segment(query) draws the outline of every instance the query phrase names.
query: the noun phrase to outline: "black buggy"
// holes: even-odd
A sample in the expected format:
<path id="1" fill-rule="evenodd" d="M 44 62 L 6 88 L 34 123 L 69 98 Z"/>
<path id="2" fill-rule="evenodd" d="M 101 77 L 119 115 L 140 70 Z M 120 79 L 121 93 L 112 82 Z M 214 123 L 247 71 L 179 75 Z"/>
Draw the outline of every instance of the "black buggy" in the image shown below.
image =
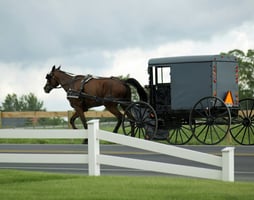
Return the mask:
<path id="1" fill-rule="evenodd" d="M 189 142 L 193 136 L 201 143 L 210 145 L 220 143 L 229 133 L 237 143 L 245 145 L 254 145 L 254 99 L 250 98 L 239 100 L 238 83 L 239 67 L 236 58 L 231 56 L 212 55 L 210 56 L 197 56 L 175 57 L 160 58 L 150 59 L 148 63 L 149 84 L 146 88 L 149 95 L 149 103 L 143 102 L 134 102 L 130 103 L 124 114 L 122 123 L 124 134 L 136 137 L 142 137 L 149 139 L 167 140 L 171 144 L 185 144 Z"/>

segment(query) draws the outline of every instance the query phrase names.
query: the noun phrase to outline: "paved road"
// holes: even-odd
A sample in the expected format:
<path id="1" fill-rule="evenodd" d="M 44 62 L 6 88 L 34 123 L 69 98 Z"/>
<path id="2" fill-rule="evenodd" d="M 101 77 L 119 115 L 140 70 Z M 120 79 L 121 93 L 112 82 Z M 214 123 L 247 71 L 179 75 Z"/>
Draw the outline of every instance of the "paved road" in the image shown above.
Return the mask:
<path id="1" fill-rule="evenodd" d="M 101 152 L 104 154 L 126 157 L 142 159 L 172 163 L 177 164 L 181 164 L 195 166 L 199 166 L 206 167 L 206 165 L 173 157 L 163 155 L 151 152 L 141 150 L 120 145 L 101 145 Z M 0 153 L 69 153 L 87 153 L 87 145 L 33 145 L 21 144 L 17 145 L 5 144 L 0 144 Z M 235 177 L 236 181 L 254 181 L 254 146 L 237 146 L 235 150 Z M 4 164 L 0 164 L 0 169 L 17 169 L 37 171 L 58 172 L 65 173 L 88 174 L 88 166 L 85 164 L 60 164 L 14 164 L 6 163 Z M 162 174 L 137 170 L 129 169 L 107 166 L 101 166 L 101 174 L 108 175 L 162 175 Z M 199 146 L 181 146 L 181 147 L 206 153 L 221 155 L 221 150 L 225 147 L 221 146 Z"/>

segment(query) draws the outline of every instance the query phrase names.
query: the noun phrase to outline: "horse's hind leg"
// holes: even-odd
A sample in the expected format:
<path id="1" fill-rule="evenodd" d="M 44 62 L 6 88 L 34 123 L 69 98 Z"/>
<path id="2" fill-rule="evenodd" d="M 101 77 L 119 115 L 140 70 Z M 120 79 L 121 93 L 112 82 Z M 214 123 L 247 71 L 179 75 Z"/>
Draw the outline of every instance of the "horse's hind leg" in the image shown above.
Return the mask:
<path id="1" fill-rule="evenodd" d="M 121 127 L 122 119 L 122 113 L 118 110 L 117 105 L 112 105 L 114 106 L 110 105 L 112 106 L 106 106 L 106 109 L 114 115 L 117 119 L 117 123 L 113 131 L 115 133 L 117 133 L 119 129 L 120 125 Z"/>

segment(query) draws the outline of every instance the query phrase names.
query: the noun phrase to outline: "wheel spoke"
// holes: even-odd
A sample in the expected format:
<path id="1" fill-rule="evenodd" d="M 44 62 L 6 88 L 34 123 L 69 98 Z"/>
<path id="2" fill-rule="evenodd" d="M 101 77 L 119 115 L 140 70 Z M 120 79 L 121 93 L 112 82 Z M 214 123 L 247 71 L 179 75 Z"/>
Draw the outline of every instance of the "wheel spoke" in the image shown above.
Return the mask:
<path id="1" fill-rule="evenodd" d="M 242 124 L 237 124 L 239 125 L 236 125 L 229 130 L 231 131 L 235 129 L 239 129 L 237 128 L 242 127 Z"/>
<path id="2" fill-rule="evenodd" d="M 205 133 L 205 136 L 203 140 L 203 142 L 205 142 L 207 138 L 210 127 L 208 125 Z"/>
<path id="3" fill-rule="evenodd" d="M 200 132 L 199 130 L 199 134 L 195 136 L 198 138 L 199 138 L 199 137 L 203 132 L 203 131 L 207 129 L 208 126 L 206 124 Z"/>
<path id="4" fill-rule="evenodd" d="M 218 132 L 218 128 L 220 131 L 224 131 L 224 129 L 221 129 L 223 128 L 217 125 L 215 125 L 214 127 L 213 125 L 214 132 L 217 137 L 218 140 L 214 143 L 216 143 L 216 142 L 221 140 L 220 133 Z"/>
<path id="5" fill-rule="evenodd" d="M 146 136 L 145 131 L 142 127 L 141 129 L 142 135 L 145 139 L 145 134 Z"/>
<path id="6" fill-rule="evenodd" d="M 136 127 L 134 129 L 134 133 L 133 137 L 135 137 L 136 136 L 139 129 Z"/>
<path id="7" fill-rule="evenodd" d="M 180 133 L 181 143 L 184 143 L 184 139 L 182 133 Z"/>
<path id="8" fill-rule="evenodd" d="M 244 131 L 241 142 L 242 145 L 246 134 L 246 132 L 247 128 L 245 128 Z"/>
<path id="9" fill-rule="evenodd" d="M 176 130 L 177 129 L 173 129 L 173 131 L 169 134 L 168 139 L 168 141 L 172 141 L 171 140 L 175 134 Z"/>
<path id="10" fill-rule="evenodd" d="M 221 132 L 224 132 L 225 130 L 225 128 L 224 128 L 219 125 L 215 124 L 214 127 L 216 126 Z"/>
<path id="11" fill-rule="evenodd" d="M 239 132 L 235 135 L 231 134 L 233 137 L 234 138 L 236 139 L 241 133 L 245 128 L 244 126 L 240 125 L 242 128 L 239 130 L 241 131 L 237 131 Z"/>
<path id="12" fill-rule="evenodd" d="M 178 132 L 179 132 L 177 128 L 176 130 L 175 139 L 174 143 L 177 144 Z"/>
<path id="13" fill-rule="evenodd" d="M 185 136 L 187 139 L 189 137 L 186 131 L 189 131 L 191 134 L 191 130 L 183 126 L 181 130 L 182 130 L 182 132 Z"/>

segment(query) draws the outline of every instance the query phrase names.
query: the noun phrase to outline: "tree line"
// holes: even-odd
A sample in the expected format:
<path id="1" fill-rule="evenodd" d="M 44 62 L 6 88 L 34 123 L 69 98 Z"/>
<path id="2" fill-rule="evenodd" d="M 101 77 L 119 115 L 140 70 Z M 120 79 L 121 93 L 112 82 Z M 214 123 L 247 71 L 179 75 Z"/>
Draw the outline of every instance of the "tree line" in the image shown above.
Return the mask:
<path id="1" fill-rule="evenodd" d="M 26 94 L 28 95 L 23 95 L 20 97 L 16 96 L 18 95 L 14 93 L 12 94 L 8 94 L 5 99 L 3 103 L 2 102 L 1 110 L 6 111 L 14 111 L 12 112 L 19 111 L 45 111 L 46 109 L 42 107 L 44 103 L 35 96 L 36 95 L 32 93 Z"/>

